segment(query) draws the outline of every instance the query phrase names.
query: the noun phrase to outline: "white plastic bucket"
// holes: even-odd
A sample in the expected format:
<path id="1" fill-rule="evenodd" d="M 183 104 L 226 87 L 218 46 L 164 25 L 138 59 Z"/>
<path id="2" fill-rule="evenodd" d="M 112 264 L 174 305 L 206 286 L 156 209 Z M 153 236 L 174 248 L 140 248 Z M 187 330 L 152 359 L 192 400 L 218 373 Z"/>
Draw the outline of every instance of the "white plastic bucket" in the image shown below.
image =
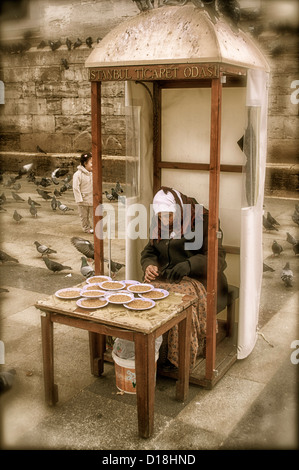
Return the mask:
<path id="1" fill-rule="evenodd" d="M 115 366 L 116 386 L 119 390 L 129 394 L 136 394 L 136 382 L 135 359 L 124 359 L 119 357 L 112 351 L 112 357 L 114 361 Z M 155 358 L 157 365 L 158 356 L 159 358 L 159 353 L 156 353 Z"/>

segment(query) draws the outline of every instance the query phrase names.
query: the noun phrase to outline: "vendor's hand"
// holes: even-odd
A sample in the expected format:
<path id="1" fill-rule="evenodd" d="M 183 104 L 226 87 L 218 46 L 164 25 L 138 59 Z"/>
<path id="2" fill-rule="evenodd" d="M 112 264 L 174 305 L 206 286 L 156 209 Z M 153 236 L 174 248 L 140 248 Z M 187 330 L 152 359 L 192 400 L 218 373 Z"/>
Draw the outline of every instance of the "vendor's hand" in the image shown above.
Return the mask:
<path id="1" fill-rule="evenodd" d="M 146 268 L 144 278 L 145 283 L 146 282 L 150 282 L 156 279 L 156 278 L 159 274 L 158 267 L 154 265 L 150 265 Z"/>
<path id="2" fill-rule="evenodd" d="M 167 277 L 170 281 L 171 282 L 176 282 L 176 283 L 180 282 L 182 278 L 186 275 L 189 275 L 191 269 L 189 261 L 186 261 L 179 263 L 168 273 Z"/>

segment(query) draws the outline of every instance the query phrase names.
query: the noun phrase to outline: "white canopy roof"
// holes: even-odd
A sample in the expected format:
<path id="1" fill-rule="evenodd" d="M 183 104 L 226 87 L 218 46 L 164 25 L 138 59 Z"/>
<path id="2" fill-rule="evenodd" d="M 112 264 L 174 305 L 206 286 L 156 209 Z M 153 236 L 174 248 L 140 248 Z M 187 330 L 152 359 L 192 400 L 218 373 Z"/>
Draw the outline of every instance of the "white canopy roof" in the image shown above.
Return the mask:
<path id="1" fill-rule="evenodd" d="M 85 63 L 86 67 L 103 67 L 154 64 L 194 63 L 213 62 L 240 66 L 249 69 L 257 69 L 269 71 L 269 66 L 263 55 L 250 37 L 239 29 L 233 27 L 221 17 L 212 21 L 207 11 L 202 8 L 197 8 L 191 4 L 183 6 L 166 6 L 143 12 L 123 22 L 106 35 L 102 41 L 95 47 Z"/>

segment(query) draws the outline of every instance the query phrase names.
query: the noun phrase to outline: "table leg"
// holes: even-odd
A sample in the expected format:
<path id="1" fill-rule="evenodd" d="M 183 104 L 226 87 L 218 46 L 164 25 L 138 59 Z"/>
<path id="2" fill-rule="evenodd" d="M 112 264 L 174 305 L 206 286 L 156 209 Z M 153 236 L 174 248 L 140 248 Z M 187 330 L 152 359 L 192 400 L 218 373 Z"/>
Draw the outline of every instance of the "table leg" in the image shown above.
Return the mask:
<path id="1" fill-rule="evenodd" d="M 179 347 L 178 380 L 176 384 L 176 399 L 183 402 L 185 401 L 188 395 L 189 387 L 189 379 L 190 357 L 190 345 L 191 327 L 192 305 L 187 310 L 186 318 L 179 322 L 178 327 L 179 340 L 178 343 Z"/>
<path id="2" fill-rule="evenodd" d="M 153 431 L 154 419 L 154 407 L 155 385 L 155 376 L 156 372 L 155 359 L 155 340 L 152 334 L 147 335 L 141 333 L 137 333 L 134 335 L 135 345 L 135 361 L 136 383 L 137 407 L 139 436 L 146 438 L 150 437 Z"/>
<path id="3" fill-rule="evenodd" d="M 99 376 L 103 373 L 104 369 L 104 353 L 106 349 L 106 336 L 102 334 L 91 332 L 89 330 L 89 339 L 90 359 L 91 373 L 94 375 Z"/>
<path id="4" fill-rule="evenodd" d="M 54 359 L 53 336 L 53 324 L 51 320 L 51 313 L 41 313 L 41 328 L 42 344 L 43 362 L 44 378 L 45 398 L 46 402 L 50 405 L 55 405 L 56 402 L 58 402 L 58 388 L 56 384 L 54 384 Z"/>

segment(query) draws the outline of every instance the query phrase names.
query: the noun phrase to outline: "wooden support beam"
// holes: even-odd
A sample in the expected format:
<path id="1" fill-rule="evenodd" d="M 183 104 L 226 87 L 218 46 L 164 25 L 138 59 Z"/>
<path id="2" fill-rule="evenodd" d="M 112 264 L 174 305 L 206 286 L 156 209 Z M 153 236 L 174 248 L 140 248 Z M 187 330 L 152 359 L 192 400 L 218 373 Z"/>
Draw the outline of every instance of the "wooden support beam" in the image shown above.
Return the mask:
<path id="1" fill-rule="evenodd" d="M 219 194 L 220 172 L 220 155 L 221 133 L 221 104 L 222 90 L 221 79 L 212 79 L 211 96 L 211 122 L 210 145 L 210 171 L 209 194 L 209 214 L 208 237 L 208 262 L 207 285 L 207 324 L 206 347 L 206 379 L 211 382 L 214 377 L 216 353 L 216 325 L 217 303 L 217 282 L 218 260 L 218 241 L 217 237 L 219 213 Z"/>
<path id="2" fill-rule="evenodd" d="M 101 133 L 101 82 L 91 82 L 91 108 L 92 124 L 91 128 L 92 134 L 92 146 L 93 168 L 93 204 L 94 226 L 94 248 L 95 254 L 94 258 L 95 264 L 95 274 L 104 274 L 104 260 L 103 237 L 103 233 L 100 221 L 101 221 L 102 216 L 99 212 L 102 202 L 102 156 Z"/>

